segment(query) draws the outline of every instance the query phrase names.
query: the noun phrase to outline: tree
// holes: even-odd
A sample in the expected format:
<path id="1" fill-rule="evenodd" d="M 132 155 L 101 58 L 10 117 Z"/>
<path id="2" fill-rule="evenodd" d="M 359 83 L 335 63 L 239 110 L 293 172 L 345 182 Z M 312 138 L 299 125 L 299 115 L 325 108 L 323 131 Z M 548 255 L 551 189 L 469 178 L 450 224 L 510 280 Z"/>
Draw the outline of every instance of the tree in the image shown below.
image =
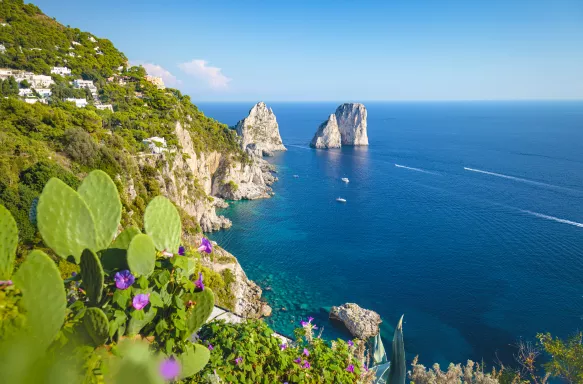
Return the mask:
<path id="1" fill-rule="evenodd" d="M 550 333 L 536 335 L 544 349 L 551 357 L 550 361 L 543 366 L 549 374 L 553 376 L 565 379 L 569 383 L 583 383 L 583 332 L 579 332 L 574 335 L 565 341 L 559 338 L 553 338 Z"/>

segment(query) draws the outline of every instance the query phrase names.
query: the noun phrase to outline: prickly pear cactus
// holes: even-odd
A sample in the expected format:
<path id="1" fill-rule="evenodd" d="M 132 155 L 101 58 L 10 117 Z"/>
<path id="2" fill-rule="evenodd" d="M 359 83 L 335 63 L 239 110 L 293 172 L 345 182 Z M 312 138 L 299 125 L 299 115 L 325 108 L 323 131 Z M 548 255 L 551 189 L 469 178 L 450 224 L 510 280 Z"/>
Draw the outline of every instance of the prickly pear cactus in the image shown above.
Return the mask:
<path id="1" fill-rule="evenodd" d="M 37 218 L 38 228 L 45 243 L 58 255 L 64 258 L 72 256 L 79 262 L 81 254 L 84 249 L 97 249 L 97 238 L 94 220 L 89 208 L 79 194 L 57 178 L 51 178 L 45 186 L 39 200 L 37 210 Z"/>
<path id="2" fill-rule="evenodd" d="M 138 275 L 148 276 L 154 271 L 156 256 L 156 249 L 154 243 L 150 237 L 150 236 L 143 234 L 139 234 L 134 236 L 127 251 L 127 261 L 130 269 L 133 274 Z"/>
<path id="3" fill-rule="evenodd" d="M 187 296 L 192 300 L 194 305 L 190 310 L 187 320 L 187 325 L 190 333 L 196 332 L 206 322 L 214 307 L 214 295 L 211 289 L 207 287 L 203 290 Z"/>
<path id="4" fill-rule="evenodd" d="M 151 236 L 158 251 L 167 251 L 173 253 L 177 253 L 180 245 L 181 231 L 181 220 L 178 212 L 175 206 L 166 198 L 162 196 L 157 196 L 147 206 L 144 216 L 144 227 L 147 234 Z"/>
<path id="5" fill-rule="evenodd" d="M 4 206 L 0 205 L 0 280 L 8 280 L 12 274 L 18 240 L 18 229 L 15 221 L 11 214 Z"/>
<path id="6" fill-rule="evenodd" d="M 90 305 L 97 306 L 102 296 L 104 280 L 104 272 L 100 260 L 94 252 L 86 248 L 82 253 L 80 262 L 80 266 L 83 283 L 90 301 Z"/>
<path id="7" fill-rule="evenodd" d="M 27 334 L 33 338 L 39 351 L 45 350 L 55 338 L 64 323 L 66 308 L 66 296 L 63 282 L 54 261 L 41 251 L 36 250 L 31 252 L 13 276 L 14 283 L 23 293 L 21 303 L 26 312 Z"/>
<path id="8" fill-rule="evenodd" d="M 87 332 L 95 344 L 95 346 L 99 346 L 104 344 L 108 340 L 109 323 L 107 317 L 103 311 L 98 308 L 93 307 L 87 309 L 84 315 L 83 320 L 83 324 Z"/>
<path id="9" fill-rule="evenodd" d="M 208 362 L 210 358 L 210 352 L 207 347 L 200 344 L 195 344 L 188 346 L 185 352 L 178 356 L 178 360 L 180 363 L 181 368 L 180 379 L 186 378 L 191 376 L 203 369 Z"/>
<path id="10" fill-rule="evenodd" d="M 130 226 L 125 229 L 119 234 L 115 240 L 111 245 L 110 248 L 114 248 L 127 250 L 132 239 L 137 235 L 141 233 L 139 229 L 133 226 Z"/>
<path id="11" fill-rule="evenodd" d="M 107 248 L 111 243 L 116 234 L 121 217 L 122 207 L 118 192 L 114 183 L 106 173 L 100 170 L 94 170 L 87 175 L 79 187 L 78 192 L 89 208 L 92 214 L 95 223 L 96 237 L 96 250 Z"/>

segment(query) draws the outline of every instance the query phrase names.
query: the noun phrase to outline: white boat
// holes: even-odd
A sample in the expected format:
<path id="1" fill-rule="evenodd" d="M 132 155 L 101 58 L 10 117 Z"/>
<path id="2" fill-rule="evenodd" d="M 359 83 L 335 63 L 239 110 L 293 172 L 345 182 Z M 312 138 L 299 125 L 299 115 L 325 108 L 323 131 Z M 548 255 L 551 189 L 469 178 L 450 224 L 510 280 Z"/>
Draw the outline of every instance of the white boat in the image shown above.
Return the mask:
<path id="1" fill-rule="evenodd" d="M 299 175 L 295 174 L 297 175 L 293 175 L 294 178 L 299 178 Z"/>
<path id="2" fill-rule="evenodd" d="M 339 197 L 337 198 L 336 199 L 337 202 L 346 203 L 346 199 Z"/>
<path id="3" fill-rule="evenodd" d="M 349 183 L 349 179 L 345 177 L 344 177 L 340 179 L 342 180 L 342 181 L 346 183 Z"/>

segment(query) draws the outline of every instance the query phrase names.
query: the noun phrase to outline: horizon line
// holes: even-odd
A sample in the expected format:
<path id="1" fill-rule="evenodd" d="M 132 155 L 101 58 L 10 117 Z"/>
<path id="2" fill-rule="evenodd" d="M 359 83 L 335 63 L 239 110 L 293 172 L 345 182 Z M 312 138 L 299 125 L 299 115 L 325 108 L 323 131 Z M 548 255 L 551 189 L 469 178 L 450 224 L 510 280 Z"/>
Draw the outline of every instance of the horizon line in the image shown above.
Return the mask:
<path id="1" fill-rule="evenodd" d="M 260 101 L 274 103 L 315 103 L 360 102 L 367 103 L 371 102 L 400 103 L 428 103 L 463 102 L 583 102 L 583 98 L 573 99 L 569 98 L 561 99 L 478 99 L 406 99 L 399 100 L 393 99 L 361 99 L 357 101 L 343 101 L 339 99 L 335 100 L 281 100 L 257 99 L 235 100 L 209 100 L 193 99 L 191 96 L 191 102 L 196 103 L 202 102 L 203 103 L 256 103 Z"/>

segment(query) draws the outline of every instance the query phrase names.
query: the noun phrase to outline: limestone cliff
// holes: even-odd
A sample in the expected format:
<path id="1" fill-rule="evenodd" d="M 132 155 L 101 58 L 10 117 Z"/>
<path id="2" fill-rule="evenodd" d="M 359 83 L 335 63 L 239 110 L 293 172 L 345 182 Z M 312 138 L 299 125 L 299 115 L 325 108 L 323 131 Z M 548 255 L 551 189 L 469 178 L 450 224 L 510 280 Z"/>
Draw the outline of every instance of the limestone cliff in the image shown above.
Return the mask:
<path id="1" fill-rule="evenodd" d="M 368 145 L 367 126 L 367 111 L 364 105 L 360 103 L 344 103 L 338 107 L 335 113 L 342 141 L 342 145 L 346 145 L 363 146 Z"/>
<path id="2" fill-rule="evenodd" d="M 276 117 L 271 108 L 268 108 L 264 102 L 259 102 L 249 111 L 249 115 L 245 118 L 237 123 L 235 128 L 237 133 L 240 137 L 242 149 L 250 151 L 257 155 L 262 156 L 270 155 L 274 151 L 285 151 L 286 149 L 282 142 Z"/>
<path id="3" fill-rule="evenodd" d="M 335 114 L 331 114 L 328 119 L 319 126 L 318 130 L 312 140 L 309 146 L 316 148 L 341 148 L 341 137 Z"/>

